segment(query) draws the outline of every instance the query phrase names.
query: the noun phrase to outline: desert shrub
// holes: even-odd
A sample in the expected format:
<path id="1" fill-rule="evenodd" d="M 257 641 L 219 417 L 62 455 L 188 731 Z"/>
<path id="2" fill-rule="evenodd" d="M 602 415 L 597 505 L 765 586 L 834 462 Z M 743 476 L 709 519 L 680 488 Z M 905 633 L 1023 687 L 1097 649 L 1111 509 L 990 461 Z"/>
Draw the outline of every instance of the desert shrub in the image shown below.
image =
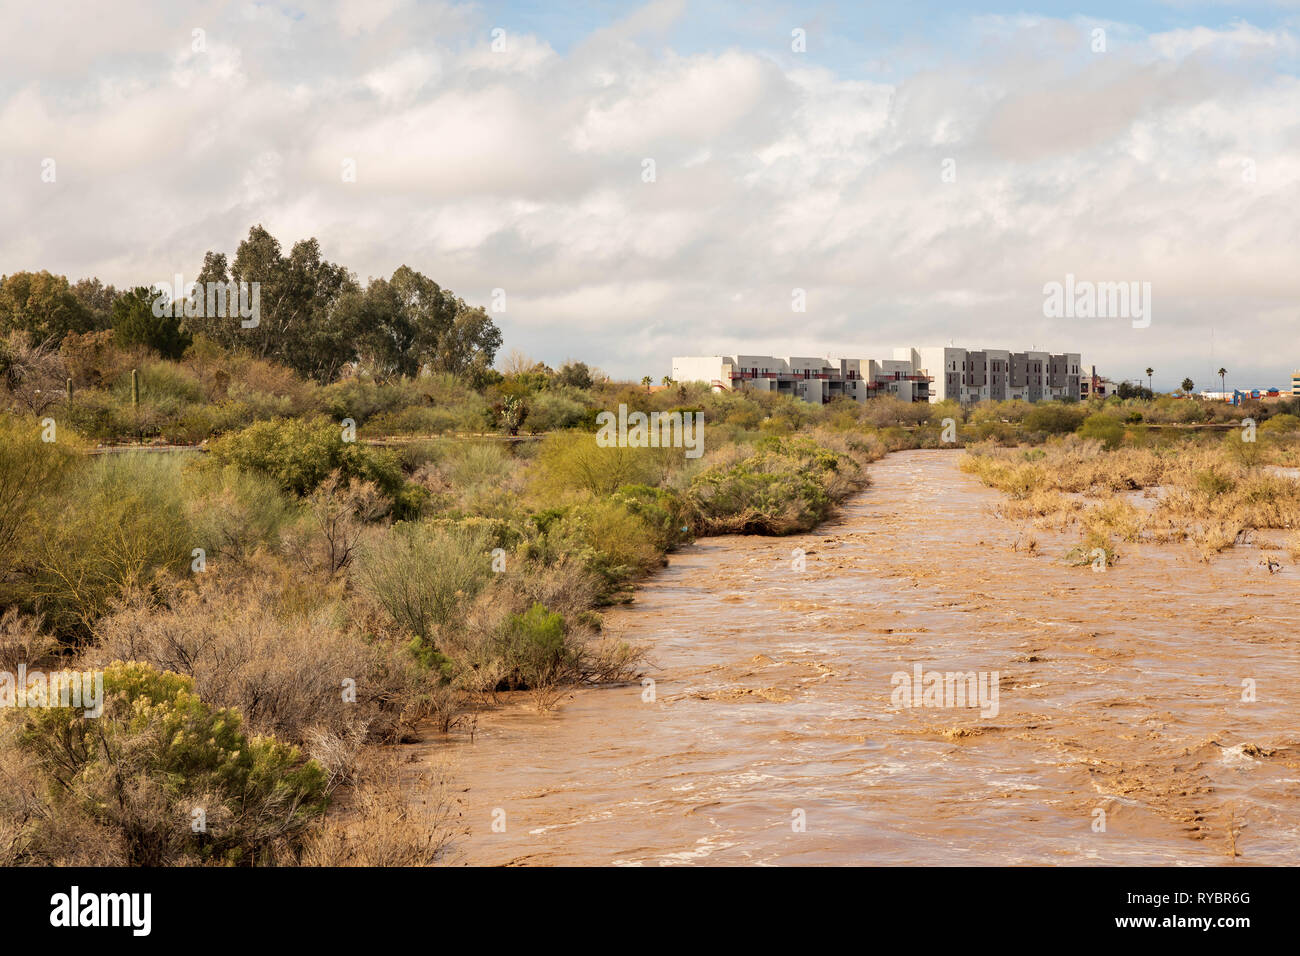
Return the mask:
<path id="1" fill-rule="evenodd" d="M 846 456 L 823 447 L 805 436 L 789 439 L 769 438 L 760 443 L 754 454 L 736 464 L 711 468 L 695 476 L 690 486 L 688 499 L 698 518 L 703 533 L 753 533 L 784 534 L 811 528 L 828 516 L 834 503 L 834 498 L 828 488 L 839 472 L 856 472 L 858 466 Z M 856 483 L 851 480 L 842 486 L 845 491 Z"/>
<path id="2" fill-rule="evenodd" d="M 346 482 L 336 471 L 328 477 L 309 495 L 296 523 L 284 536 L 284 549 L 296 558 L 306 570 L 332 575 L 348 566 L 360 545 L 369 524 L 387 515 L 392 505 L 372 482 L 364 482 L 354 478 Z"/>
<path id="3" fill-rule="evenodd" d="M 160 430 L 160 437 L 167 443 L 196 445 L 213 436 L 217 431 L 215 424 L 217 418 L 214 407 L 209 405 L 191 405 L 182 410 L 163 424 Z"/>
<path id="4" fill-rule="evenodd" d="M 689 540 L 691 536 L 689 508 L 680 494 L 670 488 L 659 488 L 646 485 L 627 485 L 620 488 L 613 497 L 613 501 L 641 520 L 651 532 L 655 546 L 658 550 L 666 552 Z"/>
<path id="5" fill-rule="evenodd" d="M 233 465 L 219 465 L 214 463 L 206 467 L 192 467 L 185 469 L 182 480 L 186 516 L 194 534 L 194 545 L 204 549 L 209 556 L 240 557 L 260 547 L 271 547 L 278 543 L 280 530 L 294 517 L 295 505 L 271 478 L 263 474 L 243 470 Z"/>
<path id="6" fill-rule="evenodd" d="M 451 791 L 451 780 L 443 768 L 426 776 L 421 790 L 413 792 L 403 784 L 403 774 L 396 758 L 390 755 L 373 755 L 348 794 L 347 807 L 331 811 L 320 827 L 312 831 L 294 862 L 308 866 L 412 867 L 434 865 L 443 859 L 454 836 L 457 806 Z"/>
<path id="7" fill-rule="evenodd" d="M 1035 408 L 1035 404 L 1021 400 L 991 401 L 981 401 L 963 410 L 958 402 L 950 401 L 931 405 L 931 422 L 947 417 L 952 417 L 957 422 L 962 422 L 964 414 L 973 425 L 987 421 L 994 421 L 1018 424 Z M 938 412 L 941 407 L 947 408 L 942 413 Z"/>
<path id="8" fill-rule="evenodd" d="M 527 520 L 473 515 L 466 516 L 437 516 L 424 519 L 423 523 L 432 528 L 452 531 L 459 529 L 466 533 L 481 534 L 487 547 L 491 549 L 500 548 L 509 551 L 518 545 L 525 537 Z"/>
<path id="9" fill-rule="evenodd" d="M 60 441 L 46 442 L 42 440 L 42 425 L 34 420 L 0 416 L 0 581 L 20 563 L 22 556 L 29 552 L 32 538 L 59 508 L 54 502 L 58 493 L 80 464 L 77 454 L 78 438 L 64 427 Z"/>
<path id="10" fill-rule="evenodd" d="M 1013 425 L 1002 421 L 985 420 L 963 429 L 960 434 L 963 441 L 975 441 L 979 442 L 990 441 L 1009 447 L 1017 444 L 1019 437 L 1018 429 Z"/>
<path id="11" fill-rule="evenodd" d="M 92 831 L 120 847 L 121 862 L 137 865 L 165 865 L 187 861 L 249 864 L 267 860 L 283 848 L 296 846 L 325 805 L 325 780 L 323 770 L 294 748 L 267 737 L 246 737 L 237 711 L 213 708 L 197 695 L 189 678 L 157 670 L 146 663 L 116 663 L 105 668 L 103 714 L 89 719 L 75 708 L 24 709 L 19 745 L 46 786 L 48 806 L 28 824 L 22 856 L 32 862 L 53 862 L 46 848 L 64 845 L 62 829 Z M 198 832 L 190 825 L 196 808 L 204 813 L 205 827 Z"/>
<path id="12" fill-rule="evenodd" d="M 1099 440 L 1107 450 L 1112 450 L 1118 447 L 1122 442 L 1124 434 L 1124 426 L 1119 420 L 1110 414 L 1102 413 L 1095 413 L 1088 416 L 1078 428 L 1077 433 L 1081 438 Z"/>
<path id="13" fill-rule="evenodd" d="M 239 432 L 225 436 L 213 442 L 210 454 L 219 464 L 231 464 L 268 475 L 285 491 L 298 495 L 308 494 L 336 470 L 344 480 L 358 479 L 372 482 L 394 502 L 394 513 L 400 517 L 410 517 L 419 512 L 425 496 L 423 490 L 407 482 L 396 455 L 389 451 L 372 449 L 352 441 L 344 441 L 341 426 L 317 417 L 311 420 L 284 419 L 259 422 Z"/>
<path id="14" fill-rule="evenodd" d="M 1233 478 L 1216 470 L 1206 470 L 1197 473 L 1195 477 L 1197 490 L 1208 497 L 1214 497 L 1231 491 L 1235 483 Z"/>
<path id="15" fill-rule="evenodd" d="M 231 401 L 247 404 L 254 413 L 249 420 L 266 418 L 318 414 L 323 410 L 319 386 L 298 376 L 293 370 L 281 365 L 240 352 L 229 353 L 203 335 L 198 335 L 186 353 L 183 365 L 196 376 L 204 391 L 206 401 L 215 404 Z"/>
<path id="16" fill-rule="evenodd" d="M 1087 407 L 1075 404 L 1056 402 L 1035 402 L 1032 408 L 1023 415 L 1022 424 L 1027 431 L 1044 434 L 1062 434 L 1075 431 L 1084 421 L 1088 414 Z"/>
<path id="17" fill-rule="evenodd" d="M 142 362 L 136 371 L 141 405 L 148 403 L 165 415 L 174 415 L 186 406 L 202 402 L 204 398 L 203 391 L 196 376 L 179 364 L 163 361 Z M 114 383 L 112 389 L 115 399 L 124 404 L 129 404 L 131 395 L 130 371 L 126 370 Z"/>
<path id="18" fill-rule="evenodd" d="M 79 391 L 74 393 L 74 400 L 63 412 L 60 420 L 86 438 L 104 442 L 110 442 L 133 436 L 136 430 L 135 421 L 129 401 L 124 404 L 109 392 L 95 391 Z"/>
<path id="19" fill-rule="evenodd" d="M 597 575 L 582 566 L 570 555 L 561 555 L 549 564 L 534 564 L 523 567 L 523 573 L 505 576 L 505 581 L 510 584 L 516 597 L 513 602 L 506 602 L 512 612 L 522 611 L 537 602 L 563 616 L 570 625 L 585 624 L 595 627 L 599 625 L 599 618 L 591 611 L 597 602 L 601 583 Z"/>
<path id="20" fill-rule="evenodd" d="M 180 486 L 180 462 L 173 456 L 135 452 L 100 456 L 80 471 L 65 493 L 69 505 L 47 518 L 43 533 L 35 538 L 30 559 L 35 597 L 53 630 L 65 637 L 85 636 L 96 619 L 127 594 L 151 592 L 160 575 L 186 572 L 196 537 L 187 519 Z"/>
<path id="21" fill-rule="evenodd" d="M 468 489 L 481 485 L 497 485 L 505 481 L 515 469 L 515 464 L 508 448 L 499 443 L 474 441 L 454 444 L 447 448 L 439 463 L 439 467 L 453 485 L 459 488 Z"/>
<path id="22" fill-rule="evenodd" d="M 60 648 L 59 642 L 45 631 L 39 619 L 23 613 L 16 606 L 10 606 L 0 616 L 0 670 L 15 673 L 20 665 L 26 665 L 28 671 L 55 663 Z"/>
<path id="23" fill-rule="evenodd" d="M 656 463 L 656 452 L 674 452 L 680 457 L 680 449 L 654 449 L 617 446 L 601 447 L 590 432 L 576 430 L 548 435 L 544 440 L 536 463 L 539 489 L 555 494 L 578 491 L 597 496 L 610 495 L 622 485 L 654 482 L 659 470 Z"/>
<path id="24" fill-rule="evenodd" d="M 1248 473 L 1238 483 L 1230 502 L 1235 519 L 1243 527 L 1276 529 L 1300 527 L 1300 496 L 1297 492 L 1295 480 L 1286 477 L 1262 473 Z"/>
<path id="25" fill-rule="evenodd" d="M 1112 498 L 1086 511 L 1081 518 L 1081 526 L 1085 534 L 1094 534 L 1099 538 L 1107 539 L 1113 534 L 1126 541 L 1136 541 L 1141 531 L 1143 520 L 1143 513 L 1130 503 L 1120 498 Z"/>
<path id="26" fill-rule="evenodd" d="M 367 421 L 366 432 L 377 436 L 414 434 L 419 435 L 430 435 L 467 430 L 468 423 L 459 409 L 418 405 L 406 407 L 396 411 L 381 412 Z"/>
<path id="27" fill-rule="evenodd" d="M 1240 468 L 1250 469 L 1258 466 L 1264 462 L 1266 455 L 1266 450 L 1264 444 L 1258 441 L 1247 441 L 1243 440 L 1244 433 L 1234 430 L 1223 435 L 1222 448 L 1226 453 L 1228 459 Z"/>
<path id="28" fill-rule="evenodd" d="M 527 429 L 534 434 L 579 427 L 587 418 L 587 408 L 579 401 L 562 392 L 544 391 L 534 396 L 530 401 L 530 409 L 526 424 Z"/>
<path id="29" fill-rule="evenodd" d="M 1099 529 L 1088 529 L 1084 534 L 1080 544 L 1066 552 L 1065 561 L 1075 567 L 1090 566 L 1097 568 L 1109 568 L 1119 561 L 1120 555 L 1110 537 Z"/>
<path id="30" fill-rule="evenodd" d="M 1289 434 L 1300 429 L 1300 417 L 1290 413 L 1282 413 L 1273 416 L 1259 425 L 1259 431 L 1268 433 Z"/>
<path id="31" fill-rule="evenodd" d="M 914 424 L 924 421 L 930 416 L 931 410 L 928 403 L 916 403 L 903 401 L 895 397 L 885 395 L 871 400 L 864 407 L 863 417 L 866 423 L 879 427 Z"/>
<path id="32" fill-rule="evenodd" d="M 327 412 L 336 419 L 350 418 L 360 424 L 383 412 L 392 412 L 406 406 L 423 403 L 423 398 L 410 380 L 382 383 L 369 378 L 358 377 L 330 385 L 323 390 L 323 400 Z"/>
<path id="33" fill-rule="evenodd" d="M 413 479 L 429 493 L 430 508 L 459 515 L 480 515 L 507 518 L 519 512 L 517 493 L 525 481 L 522 463 L 509 447 L 499 442 L 447 442 L 443 443 L 423 443 L 423 452 L 408 452 L 409 456 L 424 457 L 427 461 L 416 469 Z"/>
<path id="34" fill-rule="evenodd" d="M 507 618 L 499 638 L 499 652 L 505 664 L 505 681 L 509 689 L 536 688 L 557 684 L 573 679 L 576 675 L 577 652 L 567 645 L 564 618 L 538 603 L 522 614 L 512 614 Z"/>
<path id="35" fill-rule="evenodd" d="M 60 350 L 68 376 L 72 378 L 75 388 L 104 388 L 110 386 L 129 366 L 130 357 L 114 345 L 114 332 L 110 329 L 81 333 L 69 333 L 62 342 Z"/>
<path id="36" fill-rule="evenodd" d="M 546 526 L 544 553 L 548 561 L 553 561 L 564 555 L 571 557 L 601 579 L 608 589 L 642 575 L 662 563 L 662 553 L 655 545 L 653 531 L 644 520 L 619 502 L 612 500 L 596 500 L 573 505 L 560 510 L 557 519 Z"/>
<path id="37" fill-rule="evenodd" d="M 24 332 L 15 330 L 0 340 L 0 407 L 22 414 L 41 415 L 65 397 L 66 371 L 61 354 L 48 342 L 29 343 Z"/>
<path id="38" fill-rule="evenodd" d="M 233 382 L 226 388 L 225 403 L 237 405 L 248 421 L 257 421 L 269 419 L 290 417 L 295 414 L 295 401 L 290 397 L 261 391 L 243 382 Z"/>
<path id="39" fill-rule="evenodd" d="M 341 426 L 319 419 L 311 422 L 292 420 L 275 420 L 257 423 L 239 432 L 222 438 L 213 443 L 211 450 L 213 460 L 222 464 L 232 464 L 268 475 L 285 491 L 300 496 L 310 492 L 333 471 L 340 468 L 351 443 L 343 441 Z"/>
<path id="40" fill-rule="evenodd" d="M 358 583 L 385 612 L 393 624 L 416 638 L 418 648 L 436 649 L 440 631 L 450 625 L 463 605 L 485 587 L 492 576 L 489 538 L 481 529 L 437 527 L 424 522 L 414 523 L 397 523 L 382 539 L 363 549 L 357 576 Z"/>
<path id="41" fill-rule="evenodd" d="M 1144 410 L 1144 420 L 1148 422 L 1175 424 L 1188 424 L 1202 422 L 1212 414 L 1206 408 L 1207 403 L 1198 401 L 1166 397 L 1157 400 Z"/>
<path id="42" fill-rule="evenodd" d="M 101 620 L 95 629 L 99 644 L 85 659 L 101 663 L 117 659 L 139 660 L 193 679 L 196 692 L 211 704 L 237 708 L 252 730 L 297 743 L 309 742 L 313 728 L 339 736 L 354 734 L 381 740 L 401 739 L 422 714 L 427 681 L 403 648 L 392 642 L 366 639 L 346 625 L 337 589 L 315 606 L 298 607 L 298 597 L 273 575 L 261 571 L 238 578 L 210 570 L 197 588 L 177 589 L 167 595 L 166 607 L 135 603 Z"/>

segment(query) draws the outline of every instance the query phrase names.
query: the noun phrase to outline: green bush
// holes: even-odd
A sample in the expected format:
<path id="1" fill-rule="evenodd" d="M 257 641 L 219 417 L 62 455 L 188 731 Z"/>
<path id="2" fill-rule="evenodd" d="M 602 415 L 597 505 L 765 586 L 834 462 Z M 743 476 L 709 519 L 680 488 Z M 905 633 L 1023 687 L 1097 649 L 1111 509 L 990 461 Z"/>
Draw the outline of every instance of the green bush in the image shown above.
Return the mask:
<path id="1" fill-rule="evenodd" d="M 426 496 L 424 490 L 407 482 L 397 455 L 391 451 L 371 449 L 354 441 L 344 441 L 342 426 L 321 418 L 311 420 L 281 419 L 258 422 L 243 430 L 217 439 L 211 446 L 212 459 L 220 464 L 231 464 L 270 476 L 284 491 L 301 496 L 309 493 L 336 469 L 345 481 L 355 478 L 372 482 L 394 502 L 394 515 L 400 518 L 409 518 L 419 513 Z"/>
<path id="2" fill-rule="evenodd" d="M 78 432 L 90 439 L 103 442 L 121 441 L 135 436 L 135 421 L 128 398 L 125 404 L 109 392 L 82 390 L 75 392 L 73 402 L 65 410 L 61 419 Z"/>
<path id="3" fill-rule="evenodd" d="M 67 490 L 67 505 L 57 514 L 49 515 L 43 532 L 34 542 L 30 559 L 36 599 L 52 630 L 64 637 L 85 637 L 96 620 L 125 595 L 151 592 L 160 573 L 186 573 L 196 537 L 187 519 L 181 492 L 180 462 L 175 456 L 132 452 L 100 456 L 81 471 Z"/>
<path id="4" fill-rule="evenodd" d="M 655 546 L 661 551 L 666 552 L 691 539 L 689 510 L 681 495 L 671 489 L 654 487 L 647 485 L 625 485 L 616 492 L 612 500 L 638 518 L 651 530 Z"/>
<path id="5" fill-rule="evenodd" d="M 826 487 L 833 475 L 850 460 L 803 437 L 784 439 L 772 437 L 760 442 L 755 454 L 729 467 L 714 467 L 694 476 L 687 496 L 706 533 L 748 533 L 785 534 L 810 529 L 828 516 L 835 501 Z"/>
<path id="6" fill-rule="evenodd" d="M 188 406 L 200 403 L 204 400 L 203 390 L 196 376 L 181 365 L 169 362 L 152 361 L 143 363 L 136 369 L 141 404 L 150 404 L 164 414 L 174 415 Z M 129 406 L 131 397 L 131 377 L 128 371 L 116 380 L 112 390 L 115 398 L 121 403 Z"/>
<path id="7" fill-rule="evenodd" d="M 277 543 L 280 530 L 293 519 L 296 509 L 273 479 L 261 473 L 246 471 L 232 465 L 223 466 L 215 462 L 204 462 L 202 467 L 192 467 L 185 470 L 183 481 L 186 514 L 194 533 L 195 546 L 205 549 L 209 556 L 243 556 L 261 546 L 272 547 Z"/>
<path id="8" fill-rule="evenodd" d="M 37 814 L 28 838 L 39 862 L 41 846 L 61 843 L 55 830 L 85 821 L 119 841 L 125 863 L 156 866 L 191 861 L 233 863 L 272 862 L 276 850 L 294 847 L 326 805 L 326 775 L 318 763 L 304 759 L 297 749 L 267 737 L 249 739 L 242 731 L 238 711 L 211 708 L 194 694 L 191 680 L 138 662 L 116 663 L 103 671 L 103 714 L 88 718 L 75 708 L 49 707 L 22 711 L 24 721 L 19 742 L 47 783 L 49 812 Z M 200 810 L 205 826 L 197 832 L 190 824 Z"/>
<path id="9" fill-rule="evenodd" d="M 597 444 L 596 436 L 588 432 L 576 430 L 551 434 L 544 439 L 537 463 L 541 490 L 552 493 L 583 492 L 596 496 L 607 496 L 623 485 L 652 483 L 658 472 L 657 461 L 658 453 L 665 451 L 681 454 L 679 449 L 636 448 L 617 446 L 603 447 Z"/>
<path id="10" fill-rule="evenodd" d="M 397 523 L 383 538 L 364 548 L 359 564 L 358 583 L 384 611 L 393 623 L 418 639 L 424 647 L 436 648 L 440 630 L 452 624 L 460 612 L 487 584 L 491 577 L 491 540 L 487 529 L 438 526 L 425 522 L 413 523 Z"/>
<path id="11" fill-rule="evenodd" d="M 1232 490 L 1235 485 L 1234 480 L 1230 477 L 1213 470 L 1208 470 L 1196 473 L 1196 486 L 1200 492 L 1208 497 L 1216 497 Z"/>
<path id="12" fill-rule="evenodd" d="M 77 455 L 77 437 L 65 427 L 58 433 L 60 441 L 48 442 L 42 441 L 42 426 L 36 421 L 6 416 L 0 417 L 0 583 L 21 563 L 23 556 L 28 554 L 41 528 L 59 509 L 56 495 L 81 463 Z"/>
<path id="13" fill-rule="evenodd" d="M 548 520 L 537 522 L 545 531 L 540 554 L 533 554 L 549 564 L 565 559 L 576 561 L 600 578 L 607 590 L 640 576 L 662 563 L 662 551 L 656 546 L 652 529 L 643 518 L 633 513 L 621 502 L 614 500 L 596 500 L 565 507 Z"/>
<path id="14" fill-rule="evenodd" d="M 587 420 L 587 408 L 583 403 L 563 392 L 544 391 L 536 395 L 530 400 L 529 411 L 526 428 L 534 434 L 580 427 Z"/>
<path id="15" fill-rule="evenodd" d="M 1122 443 L 1124 435 L 1124 425 L 1112 415 L 1105 413 L 1097 412 L 1087 417 L 1080 426 L 1077 433 L 1080 437 L 1101 441 L 1107 450 L 1112 450 L 1118 447 Z"/>
<path id="16" fill-rule="evenodd" d="M 1076 403 L 1053 402 L 1038 402 L 1023 416 L 1022 423 L 1026 431 L 1048 434 L 1063 434 L 1076 431 L 1088 416 L 1088 409 Z"/>
<path id="17" fill-rule="evenodd" d="M 326 387 L 323 395 L 326 411 L 336 419 L 350 418 L 360 424 L 383 412 L 392 412 L 406 406 L 425 403 L 414 383 L 409 380 L 391 383 L 380 383 L 369 379 L 355 378 Z"/>
<path id="18" fill-rule="evenodd" d="M 498 651 L 505 664 L 507 689 L 528 689 L 553 685 L 570 678 L 578 665 L 578 654 L 566 641 L 564 619 L 560 614 L 549 612 L 541 603 L 534 603 L 529 610 L 521 614 L 511 614 L 507 619 L 500 636 Z"/>
<path id="19" fill-rule="evenodd" d="M 433 435 L 472 429 L 477 420 L 478 413 L 467 419 L 458 409 L 432 406 L 409 406 L 399 410 L 381 412 L 367 422 L 366 433 L 377 436 L 398 435 Z"/>
<path id="20" fill-rule="evenodd" d="M 1259 430 L 1264 432 L 1279 433 L 1290 433 L 1300 429 L 1300 417 L 1290 413 L 1282 413 L 1275 415 L 1259 425 Z"/>
<path id="21" fill-rule="evenodd" d="M 248 422 L 268 419 L 293 417 L 297 411 L 293 397 L 266 392 L 243 382 L 234 382 L 227 387 L 225 397 L 226 404 L 236 404 L 241 407 Z"/>

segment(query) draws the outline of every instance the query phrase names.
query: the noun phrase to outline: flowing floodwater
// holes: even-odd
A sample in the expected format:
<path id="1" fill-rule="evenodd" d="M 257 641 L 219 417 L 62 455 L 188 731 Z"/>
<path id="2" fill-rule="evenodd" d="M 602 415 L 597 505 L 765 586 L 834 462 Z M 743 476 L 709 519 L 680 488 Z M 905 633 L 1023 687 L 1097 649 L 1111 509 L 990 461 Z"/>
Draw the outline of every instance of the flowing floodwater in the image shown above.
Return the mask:
<path id="1" fill-rule="evenodd" d="M 1296 565 L 1270 576 L 1254 547 L 1237 548 L 1207 565 L 1181 545 L 1123 545 L 1120 563 L 1100 574 L 1061 561 L 1074 537 L 1032 530 L 991 514 L 1000 496 L 961 472 L 954 451 L 896 453 L 870 467 L 873 485 L 816 532 L 787 538 L 709 537 L 681 551 L 637 593 L 635 605 L 608 614 L 608 627 L 649 648 L 655 700 L 640 685 L 579 691 L 547 715 L 521 702 L 482 716 L 475 739 L 453 738 L 454 770 L 462 826 L 456 857 L 470 864 L 792 864 L 1231 863 L 1284 863 L 1300 862 L 1300 668 L 1293 631 L 1300 614 Z M 918 664 L 928 670 L 999 673 L 999 712 L 989 717 L 972 708 L 896 708 L 890 676 Z M 1245 679 L 1255 681 L 1257 701 L 1242 701 Z M 796 548 L 805 550 L 805 570 L 794 570 Z M 1023 550 L 1032 532 L 1039 553 Z M 427 755 L 449 747 L 430 740 Z"/>

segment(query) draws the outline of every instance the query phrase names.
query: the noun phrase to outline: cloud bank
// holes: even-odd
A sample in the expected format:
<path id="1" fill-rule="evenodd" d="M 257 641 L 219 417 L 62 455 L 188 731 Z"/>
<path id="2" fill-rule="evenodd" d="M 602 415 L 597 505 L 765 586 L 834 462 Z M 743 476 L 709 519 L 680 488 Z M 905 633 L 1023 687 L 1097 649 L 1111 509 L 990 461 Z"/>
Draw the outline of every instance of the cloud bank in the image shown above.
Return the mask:
<path id="1" fill-rule="evenodd" d="M 195 273 L 207 248 L 231 252 L 252 223 L 262 223 L 286 245 L 309 235 L 364 279 L 408 264 L 478 304 L 506 289 L 506 311 L 496 316 L 507 344 L 553 364 L 578 357 L 619 376 L 666 375 L 671 355 L 728 352 L 873 355 L 897 345 L 956 344 L 1077 351 L 1115 377 L 1136 377 L 1149 364 L 1170 387 L 1187 374 L 1206 386 L 1220 363 L 1242 384 L 1281 384 L 1300 357 L 1294 343 L 1300 308 L 1300 89 L 1293 29 L 1237 22 L 1156 31 L 1080 18 L 969 16 L 959 46 L 918 61 L 908 50 L 864 41 L 849 59 L 823 57 L 811 24 L 805 54 L 791 51 L 790 26 L 774 26 L 768 43 L 673 44 L 695 15 L 689 3 L 654 3 L 565 42 L 513 28 L 507 11 L 406 1 L 345 2 L 314 6 L 141 4 L 105 15 L 46 5 L 20 8 L 0 42 L 0 272 L 39 268 L 128 285 Z M 1070 273 L 1084 280 L 1151 282 L 1154 321 L 1144 330 L 1123 321 L 1045 319 L 1042 287 Z M 792 290 L 805 290 L 807 312 L 792 312 Z M 41 180 L 47 159 L 55 160 L 55 182 Z"/>

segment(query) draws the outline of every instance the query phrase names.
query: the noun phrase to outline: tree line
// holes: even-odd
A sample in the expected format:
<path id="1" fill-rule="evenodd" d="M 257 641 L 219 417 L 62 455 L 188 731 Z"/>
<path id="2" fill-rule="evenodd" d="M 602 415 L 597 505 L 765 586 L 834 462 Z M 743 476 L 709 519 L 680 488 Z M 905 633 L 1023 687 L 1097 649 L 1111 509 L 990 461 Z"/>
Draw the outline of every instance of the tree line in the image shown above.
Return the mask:
<path id="1" fill-rule="evenodd" d="M 413 375 L 423 369 L 454 373 L 477 381 L 489 372 L 503 338 L 484 308 L 472 306 L 418 271 L 402 264 L 389 278 L 372 278 L 363 285 L 352 271 L 323 257 L 317 238 L 296 241 L 286 256 L 278 240 L 258 224 L 237 247 L 232 261 L 223 252 L 207 251 L 196 279 L 197 283 L 259 283 L 260 313 L 254 328 L 229 315 L 173 314 L 170 308 L 155 308 L 169 293 L 149 285 L 120 290 L 93 277 L 74 282 L 49 272 L 18 272 L 0 277 L 0 336 L 23 335 L 29 344 L 57 348 L 68 335 L 110 331 L 117 345 L 147 346 L 167 358 L 179 358 L 199 335 L 225 348 L 277 362 L 323 384 L 333 381 L 349 366 L 360 366 L 380 380 Z"/>

